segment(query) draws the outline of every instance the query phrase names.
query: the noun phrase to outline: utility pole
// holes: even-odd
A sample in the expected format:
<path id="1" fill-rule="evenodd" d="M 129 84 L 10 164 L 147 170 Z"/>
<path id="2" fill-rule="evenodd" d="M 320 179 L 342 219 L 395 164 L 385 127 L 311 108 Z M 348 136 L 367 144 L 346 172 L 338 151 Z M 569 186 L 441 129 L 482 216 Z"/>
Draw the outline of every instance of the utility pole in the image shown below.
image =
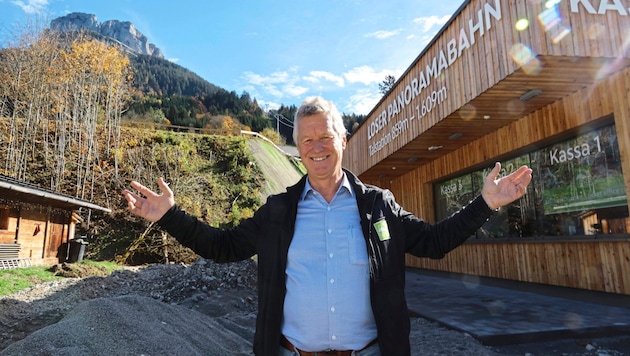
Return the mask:
<path id="1" fill-rule="evenodd" d="M 273 117 L 275 118 L 277 123 L 276 127 L 276 131 L 279 135 L 279 125 L 281 120 L 283 120 L 283 124 L 288 127 L 293 128 L 293 126 L 291 123 L 291 121 L 282 115 L 278 113 L 274 112 L 273 114 L 272 112 Z"/>

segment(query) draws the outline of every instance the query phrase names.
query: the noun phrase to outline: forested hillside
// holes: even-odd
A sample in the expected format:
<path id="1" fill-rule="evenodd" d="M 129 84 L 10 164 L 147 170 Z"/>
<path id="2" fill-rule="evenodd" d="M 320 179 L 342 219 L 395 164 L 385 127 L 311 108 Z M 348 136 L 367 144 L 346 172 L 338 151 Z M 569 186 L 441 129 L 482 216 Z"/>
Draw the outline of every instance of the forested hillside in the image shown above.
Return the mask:
<path id="1" fill-rule="evenodd" d="M 184 96 L 195 96 L 207 94 L 213 94 L 221 88 L 210 83 L 193 72 L 183 67 L 165 59 L 144 55 L 130 55 L 130 60 L 134 73 L 134 85 L 140 92 L 146 95 L 165 96 L 177 95 Z"/>
<path id="2" fill-rule="evenodd" d="M 135 121 L 149 121 L 159 123 L 166 123 L 171 125 L 210 129 L 220 127 L 225 119 L 237 122 L 244 128 L 258 132 L 267 127 L 273 127 L 270 119 L 259 106 L 256 100 L 246 92 L 239 94 L 225 90 L 210 83 L 189 70 L 183 67 L 164 59 L 143 55 L 130 55 L 130 65 L 133 72 L 132 86 L 135 91 L 129 102 L 129 110 L 124 114 L 124 119 Z"/>
<path id="3" fill-rule="evenodd" d="M 297 109 L 296 105 L 282 106 L 266 113 L 260 108 L 256 99 L 246 92 L 240 94 L 215 86 L 187 69 L 164 59 L 143 55 L 131 55 L 130 64 L 134 74 L 133 86 L 139 94 L 135 94 L 129 104 L 129 109 L 123 118 L 134 121 L 148 121 L 173 125 L 215 130 L 223 125 L 224 121 L 234 120 L 245 129 L 259 132 L 266 128 L 276 128 L 286 143 L 292 144 L 293 118 Z M 344 124 L 348 132 L 352 133 L 365 119 L 364 115 L 349 114 L 343 113 Z"/>

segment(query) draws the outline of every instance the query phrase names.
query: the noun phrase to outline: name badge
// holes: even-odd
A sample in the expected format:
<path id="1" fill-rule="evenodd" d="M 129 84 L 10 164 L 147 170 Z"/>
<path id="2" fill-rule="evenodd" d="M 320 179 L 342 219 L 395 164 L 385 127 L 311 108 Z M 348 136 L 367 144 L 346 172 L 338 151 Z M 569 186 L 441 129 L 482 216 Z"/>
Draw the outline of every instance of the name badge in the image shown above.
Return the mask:
<path id="1" fill-rule="evenodd" d="M 380 241 L 385 241 L 390 239 L 389 229 L 388 228 L 387 221 L 385 220 L 380 220 L 373 224 L 376 231 L 378 235 Z"/>

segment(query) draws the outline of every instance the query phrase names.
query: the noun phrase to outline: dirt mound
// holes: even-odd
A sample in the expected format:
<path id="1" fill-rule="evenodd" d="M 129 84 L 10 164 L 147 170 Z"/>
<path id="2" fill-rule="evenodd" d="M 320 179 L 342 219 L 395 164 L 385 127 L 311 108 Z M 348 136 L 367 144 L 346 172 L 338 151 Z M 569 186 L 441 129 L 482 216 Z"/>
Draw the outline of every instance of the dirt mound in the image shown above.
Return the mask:
<path id="1" fill-rule="evenodd" d="M 256 279 L 256 262 L 250 260 L 232 264 L 218 264 L 201 258 L 191 266 L 179 265 L 154 265 L 117 271 L 106 277 L 69 278 L 53 282 L 40 284 L 0 299 L 0 351 L 0 355 L 11 355 L 16 350 L 32 350 L 45 349 L 39 342 L 65 334 L 66 343 L 54 346 L 65 350 L 59 354 L 72 354 L 73 347 L 78 345 L 93 322 L 99 320 L 112 328 L 120 329 L 122 333 L 132 334 L 146 325 L 154 325 L 157 319 L 176 326 L 181 315 L 200 315 L 191 319 L 191 323 L 209 318 L 220 318 L 214 322 L 229 325 L 241 325 L 232 327 L 243 335 L 245 345 L 249 345 L 253 339 L 254 321 L 257 308 Z M 127 323 L 111 319 L 116 315 L 127 315 L 136 303 L 135 299 L 115 299 L 124 296 L 143 299 L 148 308 L 164 310 L 159 314 L 149 313 L 143 317 L 140 309 L 128 315 L 130 325 L 136 325 L 127 330 Z M 104 334 L 98 339 L 101 344 L 120 343 L 120 339 L 107 339 L 115 334 Z M 217 331 L 215 338 L 221 340 L 223 331 Z M 71 265 L 59 270 L 75 269 L 76 265 Z M 109 317 L 102 306 L 109 306 Z M 206 330 L 210 322 L 199 327 Z M 72 323 L 61 322 L 71 317 Z M 89 301 L 86 307 L 80 304 Z M 95 351 L 87 354 L 102 354 Z M 105 298 L 114 298 L 111 302 Z"/>
<path id="2" fill-rule="evenodd" d="M 130 295 L 110 298 L 97 298 L 80 303 L 59 322 L 36 331 L 26 338 L 11 345 L 0 353 L 4 355 L 23 355 L 26 349 L 29 355 L 120 355 L 124 354 L 147 355 L 167 354 L 172 355 L 251 355 L 251 333 L 242 332 L 242 327 L 234 328 L 235 322 L 242 324 L 245 320 L 231 320 L 227 317 L 211 318 L 197 311 L 174 304 L 168 304 L 157 301 L 153 298 Z M 254 315 L 250 315 L 248 323 L 253 324 Z"/>
<path id="3" fill-rule="evenodd" d="M 53 265 L 49 270 L 56 276 L 68 278 L 83 278 L 93 276 L 106 276 L 111 273 L 104 268 L 93 265 L 87 264 L 81 264 L 63 263 L 61 264 Z"/>

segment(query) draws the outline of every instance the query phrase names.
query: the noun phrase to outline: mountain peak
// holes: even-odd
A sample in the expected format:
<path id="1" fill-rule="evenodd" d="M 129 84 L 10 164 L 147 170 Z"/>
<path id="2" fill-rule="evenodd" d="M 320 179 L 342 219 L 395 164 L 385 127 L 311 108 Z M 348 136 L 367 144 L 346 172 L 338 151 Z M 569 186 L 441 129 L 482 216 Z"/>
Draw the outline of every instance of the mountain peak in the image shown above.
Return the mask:
<path id="1" fill-rule="evenodd" d="M 132 23 L 128 21 L 110 20 L 100 23 L 95 15 L 77 12 L 73 12 L 65 16 L 53 19 L 50 24 L 51 29 L 64 32 L 85 30 L 99 34 L 112 39 L 123 47 L 126 51 L 137 54 L 142 54 L 160 58 L 164 58 L 162 51 L 153 44 L 149 43 L 148 39 L 145 35 L 138 31 Z"/>

